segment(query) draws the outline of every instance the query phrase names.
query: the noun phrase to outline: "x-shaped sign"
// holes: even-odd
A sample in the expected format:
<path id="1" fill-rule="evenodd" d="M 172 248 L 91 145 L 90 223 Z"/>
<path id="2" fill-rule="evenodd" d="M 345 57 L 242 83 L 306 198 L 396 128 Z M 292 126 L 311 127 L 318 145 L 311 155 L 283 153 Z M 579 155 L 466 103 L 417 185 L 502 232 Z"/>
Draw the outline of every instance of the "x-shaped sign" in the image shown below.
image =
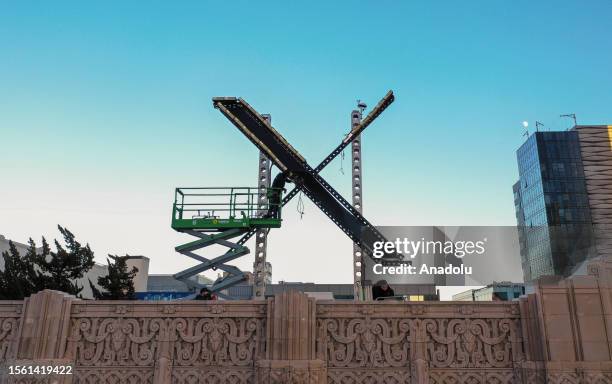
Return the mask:
<path id="1" fill-rule="evenodd" d="M 363 241 L 364 238 L 371 239 L 384 239 L 377 229 L 372 225 L 347 201 L 318 174 L 337 155 L 395 99 L 391 90 L 362 122 L 352 130 L 338 147 L 316 168 L 312 168 L 300 154 L 256 111 L 245 101 L 239 98 L 227 97 L 213 99 L 213 104 L 283 172 L 287 174 L 296 185 L 296 189 L 290 192 L 283 200 L 285 204 L 297 193 L 298 189 L 303 191 L 324 213 L 356 243 L 364 249 L 366 254 L 371 254 L 370 246 Z"/>
<path id="2" fill-rule="evenodd" d="M 304 158 L 258 113 L 242 99 L 222 97 L 213 99 L 213 104 L 261 150 L 265 153 L 280 170 L 289 174 L 297 186 L 282 199 L 283 207 L 301 190 L 341 229 L 356 243 L 362 247 L 366 255 L 371 255 L 370 246 L 363 239 L 385 239 L 382 235 L 348 202 L 318 174 L 337 156 L 394 101 L 394 94 L 390 90 L 362 121 L 350 131 L 342 142 L 315 168 L 310 167 Z M 225 254 L 214 259 L 210 260 L 191 252 L 194 250 L 210 244 L 210 236 L 195 231 L 191 234 L 202 239 L 189 244 L 189 249 L 176 249 L 180 252 L 201 262 L 201 264 L 174 275 L 181 280 L 211 268 L 220 269 L 228 273 L 227 277 L 213 286 L 212 291 L 224 289 L 244 279 L 243 273 L 237 268 L 224 263 L 244 254 L 244 244 L 257 232 L 253 228 L 244 234 L 237 243 L 224 244 L 213 241 L 231 248 Z"/>

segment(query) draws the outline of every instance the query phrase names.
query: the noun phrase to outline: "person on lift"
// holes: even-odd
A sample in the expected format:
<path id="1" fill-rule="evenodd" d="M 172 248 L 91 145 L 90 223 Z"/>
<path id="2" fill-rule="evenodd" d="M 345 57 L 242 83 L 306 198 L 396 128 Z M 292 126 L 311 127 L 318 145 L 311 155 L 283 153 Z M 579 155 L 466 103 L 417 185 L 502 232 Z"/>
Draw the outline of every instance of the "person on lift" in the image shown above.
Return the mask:
<path id="1" fill-rule="evenodd" d="M 286 173 L 282 172 L 275 177 L 269 190 L 267 194 L 269 206 L 268 211 L 264 217 L 269 218 L 278 218 L 278 216 L 280 209 L 282 193 L 286 192 L 285 185 L 287 181 L 291 181 Z"/>

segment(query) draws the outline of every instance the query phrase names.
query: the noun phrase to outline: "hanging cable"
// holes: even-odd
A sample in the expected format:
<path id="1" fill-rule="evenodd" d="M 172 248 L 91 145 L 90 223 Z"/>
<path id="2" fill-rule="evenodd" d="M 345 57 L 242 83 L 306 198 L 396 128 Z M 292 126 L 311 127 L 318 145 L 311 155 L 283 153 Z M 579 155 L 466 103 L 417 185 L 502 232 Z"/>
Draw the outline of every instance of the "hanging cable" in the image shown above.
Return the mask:
<path id="1" fill-rule="evenodd" d="M 341 153 L 340 162 L 340 172 L 343 176 L 344 174 L 343 164 L 345 156 L 345 153 L 344 148 Z"/>
<path id="2" fill-rule="evenodd" d="M 300 191 L 299 195 L 298 196 L 297 207 L 296 205 L 297 211 L 300 215 L 300 219 L 302 219 L 305 211 L 305 208 L 302 195 L 304 194 Z"/>

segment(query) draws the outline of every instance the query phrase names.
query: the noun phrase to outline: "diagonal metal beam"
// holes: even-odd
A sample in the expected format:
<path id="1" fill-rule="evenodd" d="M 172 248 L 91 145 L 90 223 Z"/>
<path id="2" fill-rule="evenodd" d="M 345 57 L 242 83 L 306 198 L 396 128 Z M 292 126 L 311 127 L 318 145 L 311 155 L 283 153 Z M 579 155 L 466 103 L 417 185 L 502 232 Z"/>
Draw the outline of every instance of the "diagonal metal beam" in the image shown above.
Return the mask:
<path id="1" fill-rule="evenodd" d="M 357 126 L 352 129 L 346 137 L 326 158 L 321 161 L 315 169 L 315 172 L 319 173 L 321 171 L 347 147 L 352 141 L 356 137 L 362 132 L 395 101 L 394 93 L 390 90 Z M 282 206 L 284 206 L 290 202 L 300 190 L 299 187 L 294 187 L 290 192 L 286 194 L 282 201 Z M 238 244 L 245 244 L 256 232 L 256 230 L 249 230 L 238 242 Z M 234 99 L 232 98 L 214 98 L 213 101 L 225 99 Z M 247 128 L 241 125 L 243 132 L 248 132 Z M 251 141 L 255 143 L 257 139 L 254 136 Z M 226 115 L 231 121 L 235 120 Z"/>
<path id="2" fill-rule="evenodd" d="M 296 185 L 300 187 L 311 200 L 346 234 L 356 243 L 362 247 L 365 254 L 372 256 L 371 244 L 363 242 L 364 239 L 386 241 L 383 235 L 370 223 L 347 201 L 316 172 L 296 150 L 258 113 L 244 99 L 234 98 L 214 98 L 213 103 L 224 115 L 262 151 L 268 154 L 270 159 L 282 170 L 288 173 Z M 393 101 L 393 96 L 391 92 L 375 110 L 381 112 Z M 349 136 L 341 145 L 348 145 L 351 140 Z M 376 117 L 374 113 L 368 121 L 371 122 Z"/>
<path id="3" fill-rule="evenodd" d="M 326 158 L 322 160 L 314 170 L 318 174 L 349 145 L 363 131 L 394 102 L 395 98 L 393 92 L 390 90 L 368 114 L 363 120 L 351 130 L 343 140 Z M 295 186 L 290 192 L 286 194 L 282 201 L 283 206 L 287 204 L 299 191 L 299 187 Z"/>

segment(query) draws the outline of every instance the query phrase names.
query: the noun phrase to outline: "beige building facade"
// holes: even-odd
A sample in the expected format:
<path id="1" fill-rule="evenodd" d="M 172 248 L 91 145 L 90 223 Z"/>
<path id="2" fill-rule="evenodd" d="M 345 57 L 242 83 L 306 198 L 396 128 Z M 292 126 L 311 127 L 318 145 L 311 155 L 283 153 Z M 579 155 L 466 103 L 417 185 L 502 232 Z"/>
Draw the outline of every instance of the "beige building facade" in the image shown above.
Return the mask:
<path id="1" fill-rule="evenodd" d="M 578 132 L 587 190 L 593 226 L 594 227 L 597 252 L 598 256 L 612 256 L 612 125 L 581 126 L 573 128 Z"/>
<path id="2" fill-rule="evenodd" d="M 0 301 L 0 364 L 71 365 L 74 375 L 50 377 L 5 377 L 6 382 L 67 383 L 122 383 L 143 384 L 182 383 L 285 384 L 401 384 L 606 384 L 612 382 L 612 259 L 591 261 L 587 276 L 578 276 L 559 282 L 538 281 L 534 292 L 511 302 L 358 302 L 317 300 L 299 292 L 284 292 L 266 300 L 219 301 L 84 301 L 53 291 L 40 292 L 23 301 Z"/>

